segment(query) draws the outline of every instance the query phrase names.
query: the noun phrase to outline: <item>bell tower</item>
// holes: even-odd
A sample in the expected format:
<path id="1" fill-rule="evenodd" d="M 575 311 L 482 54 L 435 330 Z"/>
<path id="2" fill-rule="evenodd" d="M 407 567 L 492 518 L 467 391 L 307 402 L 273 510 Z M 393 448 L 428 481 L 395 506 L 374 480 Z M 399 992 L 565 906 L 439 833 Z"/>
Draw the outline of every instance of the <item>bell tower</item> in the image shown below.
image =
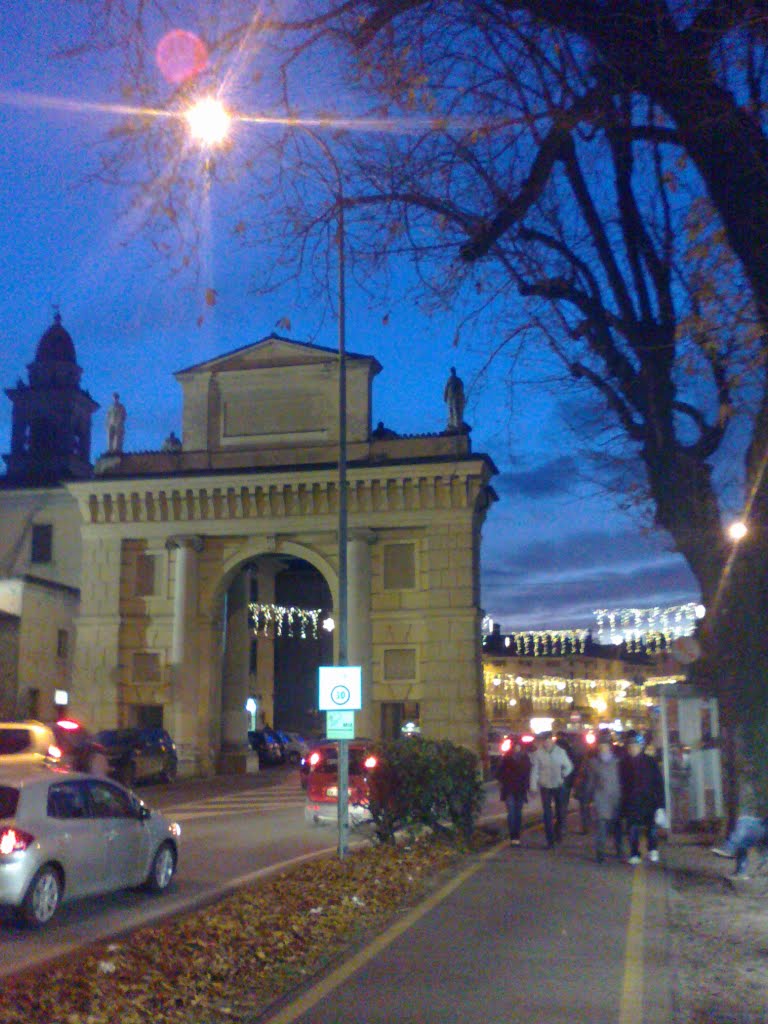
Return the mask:
<path id="1" fill-rule="evenodd" d="M 90 460 L 91 418 L 99 406 L 80 386 L 82 370 L 77 364 L 75 350 L 71 337 L 61 323 L 61 315 L 56 311 L 53 323 L 42 336 L 38 344 L 34 361 L 28 365 L 29 383 L 20 379 L 14 388 L 5 389 L 13 405 L 12 419 L 11 452 L 4 456 L 7 467 L 6 481 L 22 484 L 51 483 L 66 479 L 85 479 L 93 475 Z"/>

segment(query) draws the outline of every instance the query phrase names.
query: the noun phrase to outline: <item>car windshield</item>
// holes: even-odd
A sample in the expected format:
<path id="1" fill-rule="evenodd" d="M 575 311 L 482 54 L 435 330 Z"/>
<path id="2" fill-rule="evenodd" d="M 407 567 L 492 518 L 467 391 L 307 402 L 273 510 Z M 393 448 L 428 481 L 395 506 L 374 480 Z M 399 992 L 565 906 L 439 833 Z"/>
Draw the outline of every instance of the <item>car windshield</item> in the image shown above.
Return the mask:
<path id="1" fill-rule="evenodd" d="M 19 791 L 17 788 L 8 786 L 0 786 L 0 819 L 9 819 L 15 816 L 18 803 Z"/>
<path id="2" fill-rule="evenodd" d="M 23 728 L 10 728 L 6 729 L 0 729 L 0 754 L 4 754 L 8 755 L 21 753 L 32 746 L 32 738 L 29 729 Z"/>
<path id="3" fill-rule="evenodd" d="M 325 773 L 334 774 L 338 772 L 338 753 L 336 748 L 328 748 L 320 751 L 321 758 L 316 765 L 314 770 Z M 365 772 L 364 763 L 366 756 L 366 751 L 362 749 L 350 749 L 348 754 L 349 760 L 349 766 L 348 770 L 350 775 L 363 775 Z"/>

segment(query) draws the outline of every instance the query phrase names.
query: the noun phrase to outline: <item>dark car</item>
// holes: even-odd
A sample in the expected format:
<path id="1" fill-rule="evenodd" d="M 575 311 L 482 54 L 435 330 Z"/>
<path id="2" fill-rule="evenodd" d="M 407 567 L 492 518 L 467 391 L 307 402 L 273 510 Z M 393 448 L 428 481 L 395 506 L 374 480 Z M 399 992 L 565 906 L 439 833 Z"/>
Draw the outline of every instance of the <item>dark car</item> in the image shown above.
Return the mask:
<path id="1" fill-rule="evenodd" d="M 285 749 L 276 732 L 269 727 L 248 731 L 248 740 L 251 747 L 258 755 L 260 766 L 282 764 L 286 761 Z"/>
<path id="2" fill-rule="evenodd" d="M 177 774 L 178 761 L 175 744 L 166 730 L 152 727 L 131 727 L 100 731 L 95 738 L 105 748 L 108 764 L 108 774 L 125 785 L 132 786 L 139 782 L 150 780 L 174 781 Z"/>

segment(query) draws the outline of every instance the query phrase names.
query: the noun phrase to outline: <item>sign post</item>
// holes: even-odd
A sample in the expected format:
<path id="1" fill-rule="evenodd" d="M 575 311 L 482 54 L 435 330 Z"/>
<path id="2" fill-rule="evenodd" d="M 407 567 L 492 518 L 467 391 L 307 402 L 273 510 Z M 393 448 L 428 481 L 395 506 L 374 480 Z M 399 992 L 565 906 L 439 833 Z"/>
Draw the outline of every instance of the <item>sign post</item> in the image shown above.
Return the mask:
<path id="1" fill-rule="evenodd" d="M 348 848 L 349 824 L 349 760 L 348 741 L 354 738 L 354 710 L 361 710 L 362 682 L 362 671 L 360 666 L 332 666 L 319 668 L 319 710 L 327 712 L 326 733 L 329 739 L 338 739 L 339 754 L 338 761 L 337 809 L 338 821 L 338 857 L 343 860 Z"/>

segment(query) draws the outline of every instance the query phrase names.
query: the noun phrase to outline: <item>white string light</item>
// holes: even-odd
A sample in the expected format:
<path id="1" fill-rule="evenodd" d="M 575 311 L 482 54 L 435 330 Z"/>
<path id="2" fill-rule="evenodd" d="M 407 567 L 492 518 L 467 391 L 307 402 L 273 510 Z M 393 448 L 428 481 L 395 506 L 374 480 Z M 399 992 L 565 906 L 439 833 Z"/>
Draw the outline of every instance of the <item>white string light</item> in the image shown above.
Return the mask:
<path id="1" fill-rule="evenodd" d="M 251 602 L 249 606 L 254 634 L 265 636 L 273 635 L 279 637 L 286 636 L 299 639 L 318 639 L 319 627 L 321 616 L 324 616 L 323 626 L 327 631 L 328 623 L 333 621 L 320 609 L 303 609 L 296 606 L 284 606 L 266 602 Z"/>

